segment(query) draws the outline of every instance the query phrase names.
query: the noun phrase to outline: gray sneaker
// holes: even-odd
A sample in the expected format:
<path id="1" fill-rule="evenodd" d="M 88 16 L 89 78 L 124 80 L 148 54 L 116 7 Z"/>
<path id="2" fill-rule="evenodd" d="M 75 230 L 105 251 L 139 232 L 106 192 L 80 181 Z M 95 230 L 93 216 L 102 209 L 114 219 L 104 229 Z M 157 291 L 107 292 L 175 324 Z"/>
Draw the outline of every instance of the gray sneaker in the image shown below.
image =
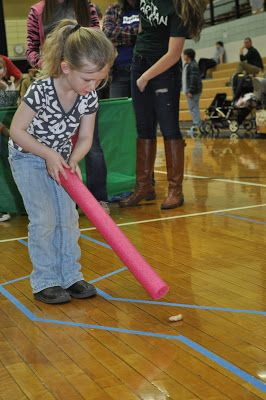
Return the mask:
<path id="1" fill-rule="evenodd" d="M 4 222 L 9 220 L 11 218 L 10 214 L 6 213 L 0 213 L 0 222 Z"/>

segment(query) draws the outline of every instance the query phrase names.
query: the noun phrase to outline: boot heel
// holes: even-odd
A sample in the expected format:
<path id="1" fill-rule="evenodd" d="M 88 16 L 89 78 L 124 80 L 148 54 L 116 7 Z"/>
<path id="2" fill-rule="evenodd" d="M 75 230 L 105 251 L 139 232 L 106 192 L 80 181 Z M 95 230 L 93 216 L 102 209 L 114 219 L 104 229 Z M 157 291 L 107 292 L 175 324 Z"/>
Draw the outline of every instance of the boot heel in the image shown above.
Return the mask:
<path id="1" fill-rule="evenodd" d="M 151 201 L 156 200 L 156 193 L 150 193 L 150 195 L 149 193 L 145 199 L 147 201 Z"/>

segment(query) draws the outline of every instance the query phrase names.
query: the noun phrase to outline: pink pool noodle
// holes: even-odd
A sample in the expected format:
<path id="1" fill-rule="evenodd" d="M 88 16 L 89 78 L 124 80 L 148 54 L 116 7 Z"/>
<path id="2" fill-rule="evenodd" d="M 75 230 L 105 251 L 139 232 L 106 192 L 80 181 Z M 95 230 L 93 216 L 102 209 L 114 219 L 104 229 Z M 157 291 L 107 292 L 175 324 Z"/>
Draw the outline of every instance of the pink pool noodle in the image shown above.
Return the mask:
<path id="1" fill-rule="evenodd" d="M 154 299 L 159 299 L 166 295 L 169 289 L 167 285 L 158 275 L 140 254 L 131 242 L 127 238 L 101 206 L 87 188 L 80 180 L 77 175 L 66 169 L 67 181 L 61 174 L 60 176 L 61 184 L 71 197 L 79 206 L 88 218 L 95 226 L 123 262 L 135 277 L 150 295 Z"/>

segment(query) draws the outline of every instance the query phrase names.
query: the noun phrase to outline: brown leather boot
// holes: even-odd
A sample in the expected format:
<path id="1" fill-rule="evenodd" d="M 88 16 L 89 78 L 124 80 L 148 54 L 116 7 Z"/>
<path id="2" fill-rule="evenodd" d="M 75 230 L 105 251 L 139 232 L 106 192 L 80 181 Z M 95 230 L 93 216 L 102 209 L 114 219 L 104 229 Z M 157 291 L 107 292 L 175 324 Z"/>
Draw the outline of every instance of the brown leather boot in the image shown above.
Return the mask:
<path id="1" fill-rule="evenodd" d="M 185 141 L 181 139 L 171 139 L 169 140 L 164 140 L 167 170 L 167 176 L 169 185 L 168 188 L 168 195 L 164 202 L 161 205 L 161 209 L 171 209 L 179 207 L 183 205 L 184 201 L 184 197 L 182 191 L 182 187 L 184 172 L 184 153 Z"/>
<path id="2" fill-rule="evenodd" d="M 134 192 L 127 198 L 121 201 L 119 204 L 121 208 L 136 206 L 140 201 L 145 200 L 149 201 L 154 200 L 156 196 L 154 188 L 152 184 L 152 179 L 156 154 L 156 149 L 157 139 L 137 139 L 137 163 L 136 180 L 136 184 Z"/>

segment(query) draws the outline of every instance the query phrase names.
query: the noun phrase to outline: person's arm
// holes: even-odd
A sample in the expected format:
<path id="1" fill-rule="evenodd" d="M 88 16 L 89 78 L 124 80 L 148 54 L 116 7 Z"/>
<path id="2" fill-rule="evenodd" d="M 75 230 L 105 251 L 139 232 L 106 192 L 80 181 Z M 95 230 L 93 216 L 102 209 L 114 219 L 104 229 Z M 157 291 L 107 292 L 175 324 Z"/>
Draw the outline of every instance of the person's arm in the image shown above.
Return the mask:
<path id="1" fill-rule="evenodd" d="M 169 42 L 168 50 L 166 54 L 159 59 L 155 64 L 142 74 L 140 78 L 137 81 L 137 85 L 140 91 L 143 92 L 146 86 L 150 80 L 161 74 L 166 71 L 178 62 L 181 56 L 183 50 L 185 39 L 184 37 L 170 37 Z"/>
<path id="2" fill-rule="evenodd" d="M 136 44 L 135 43 L 139 28 L 139 21 L 130 26 L 121 26 L 122 19 L 119 12 L 118 6 L 110 6 L 107 10 L 104 18 L 103 27 L 103 31 L 105 34 L 112 42 L 115 46 L 128 45 L 128 46 Z"/>
<path id="3" fill-rule="evenodd" d="M 78 164 L 80 160 L 82 160 L 89 151 L 91 147 L 93 138 L 94 130 L 95 123 L 96 113 L 91 114 L 82 116 L 81 123 L 79 129 L 78 138 L 72 153 L 69 160 L 69 164 L 71 171 L 77 174 L 82 181 L 82 177 Z"/>
<path id="4" fill-rule="evenodd" d="M 225 54 L 225 50 L 223 47 L 222 50 L 219 56 L 219 62 L 220 64 L 224 64 L 225 62 L 226 55 Z"/>
<path id="5" fill-rule="evenodd" d="M 90 27 L 100 29 L 99 17 L 98 16 L 97 11 L 94 5 L 90 3 L 89 5 L 90 17 Z"/>
<path id="6" fill-rule="evenodd" d="M 40 66 L 40 45 L 41 47 L 39 28 L 39 22 L 38 17 L 34 9 L 31 9 L 27 20 L 27 48 L 26 53 L 27 59 L 30 65 L 35 68 Z"/>
<path id="7" fill-rule="evenodd" d="M 198 83 L 200 79 L 200 75 L 198 67 L 196 65 L 192 65 L 190 71 L 190 79 L 188 83 L 188 88 L 187 90 L 188 94 L 192 95 L 195 94 L 196 90 L 198 86 Z"/>
<path id="8" fill-rule="evenodd" d="M 62 173 L 65 178 L 67 178 L 63 167 L 70 168 L 61 155 L 52 149 L 37 141 L 32 135 L 27 132 L 27 129 L 35 116 L 36 112 L 32 109 L 23 101 L 22 101 L 15 114 L 12 121 L 10 129 L 10 136 L 13 141 L 24 150 L 45 159 L 47 167 L 48 172 L 52 178 L 56 180 L 59 185 L 60 183 L 59 173 Z"/>
<path id="9" fill-rule="evenodd" d="M 243 61 L 247 60 L 247 57 L 248 51 L 246 55 L 244 55 L 244 53 L 245 47 L 244 46 L 240 48 L 240 60 Z"/>

